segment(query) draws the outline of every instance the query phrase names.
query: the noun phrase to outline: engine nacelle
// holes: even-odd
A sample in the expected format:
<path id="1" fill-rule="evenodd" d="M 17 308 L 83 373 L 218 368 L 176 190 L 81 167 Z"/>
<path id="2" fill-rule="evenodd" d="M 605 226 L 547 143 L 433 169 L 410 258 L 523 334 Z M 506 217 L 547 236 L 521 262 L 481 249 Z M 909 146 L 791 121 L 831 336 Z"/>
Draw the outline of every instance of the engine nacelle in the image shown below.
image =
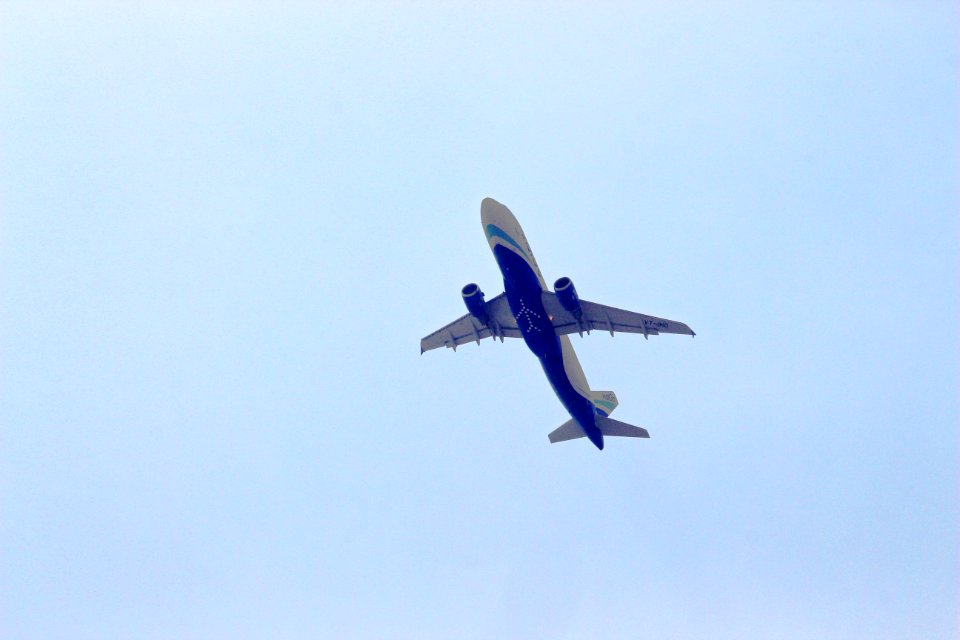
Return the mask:
<path id="1" fill-rule="evenodd" d="M 488 325 L 490 319 L 485 305 L 484 296 L 478 285 L 473 282 L 463 287 L 462 292 L 463 299 L 468 312 L 484 326 Z"/>
<path id="2" fill-rule="evenodd" d="M 582 316 L 582 310 L 580 300 L 573 284 L 569 277 L 560 277 L 554 284 L 555 293 L 560 304 L 565 310 L 569 312 L 579 321 Z"/>

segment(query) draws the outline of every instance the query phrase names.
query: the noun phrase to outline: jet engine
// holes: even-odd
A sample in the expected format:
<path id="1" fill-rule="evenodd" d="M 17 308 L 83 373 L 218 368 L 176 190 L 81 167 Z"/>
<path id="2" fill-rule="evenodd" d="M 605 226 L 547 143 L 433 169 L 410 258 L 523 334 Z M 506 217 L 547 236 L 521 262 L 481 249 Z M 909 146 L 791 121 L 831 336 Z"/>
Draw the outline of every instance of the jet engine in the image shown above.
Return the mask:
<path id="1" fill-rule="evenodd" d="M 471 316 L 477 319 L 484 326 L 488 325 L 490 319 L 485 305 L 484 296 L 478 285 L 474 283 L 470 283 L 462 288 L 462 295 L 465 305 Z"/>
<path id="2" fill-rule="evenodd" d="M 582 310 L 580 300 L 573 284 L 569 277 L 560 277 L 554 284 L 555 293 L 560 304 L 565 310 L 569 312 L 579 321 L 582 316 Z"/>

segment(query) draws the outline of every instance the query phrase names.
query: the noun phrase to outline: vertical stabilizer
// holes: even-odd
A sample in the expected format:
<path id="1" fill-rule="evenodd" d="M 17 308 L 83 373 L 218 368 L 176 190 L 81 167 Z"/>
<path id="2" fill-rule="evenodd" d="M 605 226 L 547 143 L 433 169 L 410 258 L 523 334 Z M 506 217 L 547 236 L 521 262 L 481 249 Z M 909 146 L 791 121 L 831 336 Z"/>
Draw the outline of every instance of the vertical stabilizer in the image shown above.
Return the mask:
<path id="1" fill-rule="evenodd" d="M 618 405 L 617 397 L 613 391 L 590 391 L 590 399 L 601 416 L 609 416 L 615 410 Z"/>

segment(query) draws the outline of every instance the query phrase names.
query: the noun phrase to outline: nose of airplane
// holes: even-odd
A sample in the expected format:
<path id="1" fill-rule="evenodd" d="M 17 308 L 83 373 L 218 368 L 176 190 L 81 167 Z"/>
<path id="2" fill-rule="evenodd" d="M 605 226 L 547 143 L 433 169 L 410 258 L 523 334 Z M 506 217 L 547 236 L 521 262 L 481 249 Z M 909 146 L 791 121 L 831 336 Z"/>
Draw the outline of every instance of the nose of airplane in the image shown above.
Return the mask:
<path id="1" fill-rule="evenodd" d="M 481 219 L 485 232 L 488 224 L 492 224 L 504 230 L 514 230 L 519 226 L 515 218 L 508 208 L 490 197 L 482 199 L 481 208 Z"/>

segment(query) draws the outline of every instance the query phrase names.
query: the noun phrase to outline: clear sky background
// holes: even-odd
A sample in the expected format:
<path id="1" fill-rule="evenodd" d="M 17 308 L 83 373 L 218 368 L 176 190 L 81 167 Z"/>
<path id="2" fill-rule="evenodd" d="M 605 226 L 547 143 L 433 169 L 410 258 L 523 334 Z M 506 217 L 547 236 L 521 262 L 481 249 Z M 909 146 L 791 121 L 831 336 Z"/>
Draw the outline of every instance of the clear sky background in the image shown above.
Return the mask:
<path id="1" fill-rule="evenodd" d="M 341 3 L 317 4 L 168 3 L 4 3 L 0 8 L 0 632 L 4 638 L 666 638 L 953 639 L 958 631 L 958 11 L 956 3 L 522 3 Z M 546 434 L 568 418 L 521 340 L 419 354 L 418 339 L 464 313 L 459 287 L 475 281 L 492 297 L 503 285 L 478 219 L 486 195 L 505 203 L 521 221 L 548 282 L 568 274 L 583 298 L 687 322 L 698 338 L 593 335 L 574 342 L 592 387 L 618 392 L 617 418 L 649 428 L 649 441 L 613 440 L 601 453 L 584 440 L 550 446 Z"/>

